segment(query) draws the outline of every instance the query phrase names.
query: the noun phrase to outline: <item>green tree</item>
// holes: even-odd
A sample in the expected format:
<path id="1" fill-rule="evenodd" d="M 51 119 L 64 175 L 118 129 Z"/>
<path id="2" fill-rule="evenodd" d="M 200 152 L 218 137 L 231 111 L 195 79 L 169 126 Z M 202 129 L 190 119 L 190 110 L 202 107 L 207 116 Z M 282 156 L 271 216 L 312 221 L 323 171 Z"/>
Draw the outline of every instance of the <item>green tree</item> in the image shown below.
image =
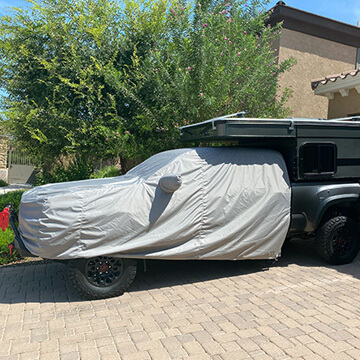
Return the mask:
<path id="1" fill-rule="evenodd" d="M 126 0 L 120 3 L 108 0 L 30 0 L 31 10 L 16 9 L 12 15 L 0 19 L 0 85 L 9 95 L 3 99 L 4 122 L 18 144 L 39 158 L 48 171 L 57 163 L 65 167 L 64 158 L 76 169 L 85 168 L 76 164 L 92 164 L 99 159 L 120 158 L 143 158 L 155 152 L 178 146 L 178 126 L 200 121 L 216 116 L 247 109 L 249 116 L 282 117 L 288 113 L 284 105 L 289 93 L 286 89 L 281 97 L 277 97 L 277 76 L 290 67 L 290 60 L 279 64 L 271 45 L 278 34 L 278 28 L 264 27 L 266 1 L 202 1 Z"/>
<path id="2" fill-rule="evenodd" d="M 157 136 L 149 136 L 146 146 L 150 149 L 177 146 L 178 126 L 201 121 L 218 116 L 245 110 L 250 117 L 283 117 L 290 114 L 290 109 L 286 107 L 286 101 L 291 94 L 289 89 L 285 89 L 282 94 L 278 95 L 278 76 L 285 71 L 289 70 L 294 59 L 289 59 L 281 63 L 276 56 L 276 50 L 272 46 L 279 35 L 280 26 L 272 27 L 264 25 L 269 14 L 264 10 L 268 1 L 222 1 L 201 0 L 194 2 L 180 1 L 171 3 L 166 13 L 166 29 L 153 38 L 153 43 L 149 52 L 141 57 L 134 50 L 132 66 L 126 70 L 133 82 L 128 82 L 128 90 L 141 106 L 134 110 L 132 121 L 136 126 L 133 132 L 145 127 Z"/>
<path id="3" fill-rule="evenodd" d="M 119 25 L 121 14 L 117 3 L 106 0 L 85 0 L 76 2 L 69 0 L 40 0 L 31 2 L 33 7 L 28 11 L 19 8 L 13 15 L 2 18 L 0 26 L 0 84 L 10 96 L 4 99 L 5 117 L 8 125 L 18 144 L 32 154 L 37 155 L 47 168 L 53 167 L 54 161 L 61 162 L 65 159 L 80 162 L 92 162 L 100 158 L 109 158 L 121 153 L 126 156 L 133 156 L 126 151 L 131 138 L 122 125 L 124 112 L 117 103 L 119 99 L 106 82 L 106 71 L 115 68 L 122 69 L 130 58 L 133 46 L 124 41 Z M 117 148 L 109 146 L 106 139 L 117 137 Z"/>

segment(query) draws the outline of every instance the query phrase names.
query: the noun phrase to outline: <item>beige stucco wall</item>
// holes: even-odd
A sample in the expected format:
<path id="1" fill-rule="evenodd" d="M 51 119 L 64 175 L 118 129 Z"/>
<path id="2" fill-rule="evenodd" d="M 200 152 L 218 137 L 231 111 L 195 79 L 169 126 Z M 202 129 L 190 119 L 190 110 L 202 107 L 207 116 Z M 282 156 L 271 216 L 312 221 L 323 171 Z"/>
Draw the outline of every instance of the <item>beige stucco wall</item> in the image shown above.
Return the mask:
<path id="1" fill-rule="evenodd" d="M 279 62 L 294 56 L 297 62 L 290 71 L 281 75 L 279 82 L 281 88 L 288 87 L 294 90 L 293 97 L 289 100 L 288 105 L 294 111 L 292 116 L 301 117 L 312 117 L 327 118 L 328 112 L 328 98 L 314 95 L 311 85 L 311 79 L 322 78 L 329 75 L 340 73 L 344 71 L 354 69 L 356 60 L 356 48 L 345 45 L 284 28 L 282 29 L 278 48 Z"/>
<path id="2" fill-rule="evenodd" d="M 329 101 L 328 116 L 329 119 L 344 117 L 351 116 L 351 115 L 360 114 L 360 95 L 355 89 L 351 89 L 348 96 L 342 97 L 340 93 L 335 93 L 333 99 Z"/>

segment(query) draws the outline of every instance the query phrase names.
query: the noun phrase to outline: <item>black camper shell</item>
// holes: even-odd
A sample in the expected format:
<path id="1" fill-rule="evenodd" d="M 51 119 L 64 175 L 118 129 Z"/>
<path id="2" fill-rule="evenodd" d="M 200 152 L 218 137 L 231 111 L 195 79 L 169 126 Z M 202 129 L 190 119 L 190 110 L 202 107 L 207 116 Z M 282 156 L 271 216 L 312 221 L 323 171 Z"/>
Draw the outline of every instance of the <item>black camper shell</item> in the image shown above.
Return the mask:
<path id="1" fill-rule="evenodd" d="M 271 119 L 245 118 L 241 113 L 216 118 L 196 124 L 180 127 L 180 139 L 183 141 L 199 143 L 222 142 L 235 144 L 243 146 L 270 148 L 278 150 L 283 156 L 286 162 L 290 178 L 292 182 L 314 181 L 321 180 L 342 181 L 346 179 L 360 179 L 360 117 L 355 117 L 330 120 L 322 119 L 289 118 L 285 119 Z"/>

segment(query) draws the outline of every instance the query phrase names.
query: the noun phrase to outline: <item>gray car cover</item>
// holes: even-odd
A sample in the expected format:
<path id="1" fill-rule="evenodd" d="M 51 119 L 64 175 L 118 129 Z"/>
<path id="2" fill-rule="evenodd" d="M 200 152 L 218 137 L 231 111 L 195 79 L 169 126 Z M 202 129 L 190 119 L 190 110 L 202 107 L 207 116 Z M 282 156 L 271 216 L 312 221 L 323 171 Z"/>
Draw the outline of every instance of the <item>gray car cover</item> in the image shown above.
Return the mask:
<path id="1" fill-rule="evenodd" d="M 222 260 L 253 259 L 273 259 L 279 256 L 289 226 L 291 189 L 284 161 L 280 154 L 273 150 L 215 147 L 171 150 L 154 155 L 124 175 L 119 177 L 53 184 L 37 187 L 23 194 L 19 212 L 19 229 L 23 242 L 30 252 L 40 257 L 54 259 L 88 258 L 102 255 L 133 258 L 176 259 L 218 259 Z"/>

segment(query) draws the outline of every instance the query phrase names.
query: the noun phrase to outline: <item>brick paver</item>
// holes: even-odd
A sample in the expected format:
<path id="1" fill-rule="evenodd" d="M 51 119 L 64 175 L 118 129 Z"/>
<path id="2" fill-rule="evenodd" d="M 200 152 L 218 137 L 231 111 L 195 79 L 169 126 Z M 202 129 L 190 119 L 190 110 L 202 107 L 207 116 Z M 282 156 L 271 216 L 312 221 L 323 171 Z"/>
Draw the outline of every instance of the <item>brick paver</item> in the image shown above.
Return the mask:
<path id="1" fill-rule="evenodd" d="M 314 255 L 311 241 L 290 243 L 284 250 L 282 258 L 273 266 L 267 269 L 264 261 L 221 262 L 149 261 L 147 273 L 139 273 L 129 292 L 120 297 L 105 300 L 87 301 L 81 299 L 68 283 L 66 267 L 60 263 L 42 261 L 0 267 L 0 359 L 70 359 L 140 359 L 217 359 L 221 360 L 254 359 L 360 359 L 360 256 L 351 264 L 337 267 L 324 264 Z"/>

